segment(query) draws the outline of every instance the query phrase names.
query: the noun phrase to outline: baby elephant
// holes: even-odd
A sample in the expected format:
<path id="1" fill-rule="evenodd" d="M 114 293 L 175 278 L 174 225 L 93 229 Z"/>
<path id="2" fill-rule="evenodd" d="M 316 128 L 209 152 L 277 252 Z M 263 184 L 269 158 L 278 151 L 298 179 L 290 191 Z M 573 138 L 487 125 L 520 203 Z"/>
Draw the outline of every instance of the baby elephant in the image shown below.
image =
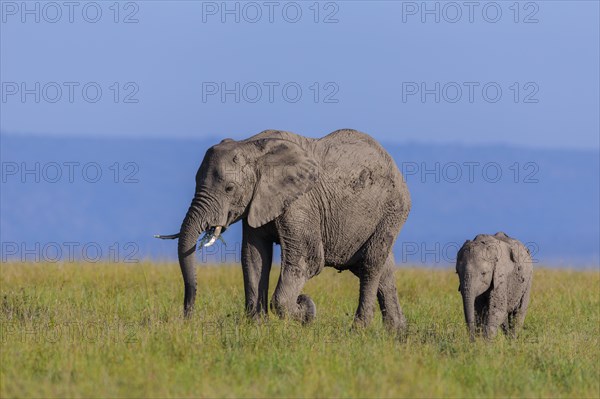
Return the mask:
<path id="1" fill-rule="evenodd" d="M 499 232 L 492 236 L 484 234 L 477 235 L 473 241 L 467 240 L 458 252 L 456 264 L 456 270 L 460 281 L 459 290 L 462 296 L 465 317 L 471 340 L 473 340 L 476 332 L 483 332 L 485 338 L 494 338 L 500 325 L 504 332 L 511 337 L 515 337 L 517 331 L 523 324 L 529 302 L 533 268 L 530 254 L 527 248 L 519 241 L 509 237 L 505 233 Z"/>

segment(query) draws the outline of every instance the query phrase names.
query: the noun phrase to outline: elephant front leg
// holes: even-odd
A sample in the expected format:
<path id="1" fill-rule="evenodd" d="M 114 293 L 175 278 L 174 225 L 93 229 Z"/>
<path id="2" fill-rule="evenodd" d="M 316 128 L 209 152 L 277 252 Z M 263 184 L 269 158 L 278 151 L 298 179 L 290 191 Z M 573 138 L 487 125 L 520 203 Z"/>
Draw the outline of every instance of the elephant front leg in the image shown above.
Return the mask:
<path id="1" fill-rule="evenodd" d="M 282 265 L 281 274 L 271 302 L 271 308 L 280 318 L 284 318 L 288 317 L 301 322 L 304 324 L 311 322 L 316 316 L 316 306 L 310 297 L 301 292 L 308 278 L 306 270 L 306 262 L 303 260 L 296 265 Z"/>
<path id="2" fill-rule="evenodd" d="M 485 325 L 487 325 L 488 320 L 489 298 L 489 294 L 484 293 L 475 299 L 475 330 L 478 335 L 485 329 Z"/>
<path id="3" fill-rule="evenodd" d="M 281 318 L 287 317 L 305 323 L 311 322 L 316 316 L 316 306 L 310 297 L 301 293 L 307 280 L 320 273 L 324 266 L 324 251 L 321 239 L 321 233 L 318 228 L 306 229 L 306 220 L 315 220 L 316 217 L 306 214 L 289 214 L 288 218 L 279 220 L 277 225 L 280 237 L 282 256 L 281 274 L 271 301 L 271 309 Z"/>
<path id="4" fill-rule="evenodd" d="M 518 308 L 514 312 L 511 325 L 510 323 L 510 328 L 509 333 L 512 338 L 516 338 L 518 331 L 522 328 L 529 303 L 530 299 L 530 288 L 527 288 L 519 304 Z"/>
<path id="5" fill-rule="evenodd" d="M 483 331 L 485 339 L 493 339 L 497 334 L 498 328 L 503 326 L 503 324 L 508 323 L 507 302 L 507 297 L 505 292 L 492 291 L 490 295 L 488 313 L 486 322 Z"/>
<path id="6" fill-rule="evenodd" d="M 242 255 L 242 265 L 244 281 L 245 297 L 245 307 L 247 315 L 254 319 L 258 319 L 267 315 L 268 311 L 268 296 L 269 276 L 272 263 L 273 243 L 266 235 L 261 233 L 258 229 L 253 229 L 244 220 L 243 232 Z"/>

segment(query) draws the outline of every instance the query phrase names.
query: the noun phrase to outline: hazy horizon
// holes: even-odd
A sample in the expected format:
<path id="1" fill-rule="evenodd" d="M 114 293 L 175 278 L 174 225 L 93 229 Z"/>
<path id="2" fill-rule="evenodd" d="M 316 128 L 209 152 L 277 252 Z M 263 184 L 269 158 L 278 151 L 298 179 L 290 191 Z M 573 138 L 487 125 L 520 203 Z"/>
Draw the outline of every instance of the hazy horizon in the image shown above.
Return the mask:
<path id="1" fill-rule="evenodd" d="M 126 140 L 153 140 L 168 141 L 172 140 L 177 141 L 196 141 L 204 143 L 212 140 L 215 144 L 225 138 L 233 138 L 236 140 L 242 140 L 262 131 L 271 129 L 289 131 L 285 129 L 279 129 L 276 127 L 269 127 L 264 129 L 253 132 L 248 132 L 246 136 L 238 137 L 240 135 L 225 135 L 221 136 L 201 135 L 196 136 L 190 135 L 177 135 L 173 136 L 155 135 L 147 135 L 97 134 L 91 134 L 83 136 L 73 133 L 52 133 L 52 134 L 37 132 L 4 132 L 0 131 L 0 136 L 24 138 L 67 139 L 96 140 L 113 140 L 117 139 Z M 458 140 L 449 139 L 446 141 L 437 141 L 433 142 L 414 138 L 394 138 L 386 137 L 380 139 L 373 135 L 381 144 L 408 145 L 417 145 L 441 147 L 446 146 L 457 146 L 467 148 L 487 148 L 491 147 L 504 148 L 526 149 L 548 151 L 563 151 L 600 153 L 600 148 L 586 148 L 557 146 L 539 146 L 521 145 L 513 143 L 497 142 L 471 143 Z M 311 135 L 300 132 L 290 131 L 308 137 L 317 138 L 322 137 L 336 130 L 336 129 L 318 136 L 318 133 Z M 344 127 L 351 129 L 353 127 Z"/>
<path id="2" fill-rule="evenodd" d="M 177 242 L 152 239 L 152 234 L 170 234 L 177 231 L 193 194 L 195 173 L 206 150 L 218 141 L 207 138 L 170 139 L 165 137 L 146 140 L 137 138 L 29 136 L 3 134 L 0 154 L 2 158 L 1 232 L 3 260 L 18 259 L 31 260 L 33 256 L 51 258 L 60 252 L 59 260 L 67 259 L 69 242 L 79 243 L 79 251 L 85 245 L 122 261 L 150 259 L 175 261 Z M 395 246 L 396 262 L 401 265 L 449 266 L 462 243 L 478 234 L 504 231 L 526 243 L 539 263 L 550 266 L 587 267 L 600 264 L 600 208 L 600 154 L 593 150 L 521 148 L 489 145 L 475 146 L 382 142 L 405 176 L 413 202 L 413 208 Z M 199 263 L 240 263 L 241 228 L 239 223 L 230 227 L 223 235 L 229 245 L 225 247 L 219 243 L 196 256 Z"/>

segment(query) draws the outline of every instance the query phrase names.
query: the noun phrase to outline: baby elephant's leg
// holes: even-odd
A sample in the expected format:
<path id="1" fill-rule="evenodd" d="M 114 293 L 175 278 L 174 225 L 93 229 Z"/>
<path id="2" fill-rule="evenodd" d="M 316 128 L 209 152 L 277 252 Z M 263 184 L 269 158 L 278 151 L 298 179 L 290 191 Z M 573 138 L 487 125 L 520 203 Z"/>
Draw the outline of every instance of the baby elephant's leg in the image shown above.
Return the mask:
<path id="1" fill-rule="evenodd" d="M 529 303 L 530 299 L 530 288 L 527 288 L 521 300 L 517 309 L 515 310 L 513 323 L 511 325 L 511 335 L 515 337 L 518 331 L 522 328 Z"/>
<path id="2" fill-rule="evenodd" d="M 479 335 L 484 328 L 487 322 L 488 316 L 489 301 L 489 297 L 485 296 L 475 299 L 475 313 L 476 331 Z"/>
<path id="3" fill-rule="evenodd" d="M 507 301 L 506 292 L 499 290 L 490 292 L 490 297 L 487 321 L 484 327 L 484 338 L 491 339 L 496 336 L 498 328 L 503 326 L 503 324 L 507 323 Z"/>

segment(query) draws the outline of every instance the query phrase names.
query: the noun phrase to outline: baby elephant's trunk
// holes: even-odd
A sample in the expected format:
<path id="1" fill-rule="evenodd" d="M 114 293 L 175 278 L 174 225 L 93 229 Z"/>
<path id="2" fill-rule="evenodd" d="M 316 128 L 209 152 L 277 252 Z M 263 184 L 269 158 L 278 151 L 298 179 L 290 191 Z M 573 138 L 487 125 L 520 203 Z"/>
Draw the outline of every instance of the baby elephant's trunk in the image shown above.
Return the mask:
<path id="1" fill-rule="evenodd" d="M 470 340 L 473 341 L 475 336 L 475 314 L 474 305 L 475 299 L 472 293 L 463 292 L 463 306 L 465 318 L 466 323 L 469 334 Z"/>

